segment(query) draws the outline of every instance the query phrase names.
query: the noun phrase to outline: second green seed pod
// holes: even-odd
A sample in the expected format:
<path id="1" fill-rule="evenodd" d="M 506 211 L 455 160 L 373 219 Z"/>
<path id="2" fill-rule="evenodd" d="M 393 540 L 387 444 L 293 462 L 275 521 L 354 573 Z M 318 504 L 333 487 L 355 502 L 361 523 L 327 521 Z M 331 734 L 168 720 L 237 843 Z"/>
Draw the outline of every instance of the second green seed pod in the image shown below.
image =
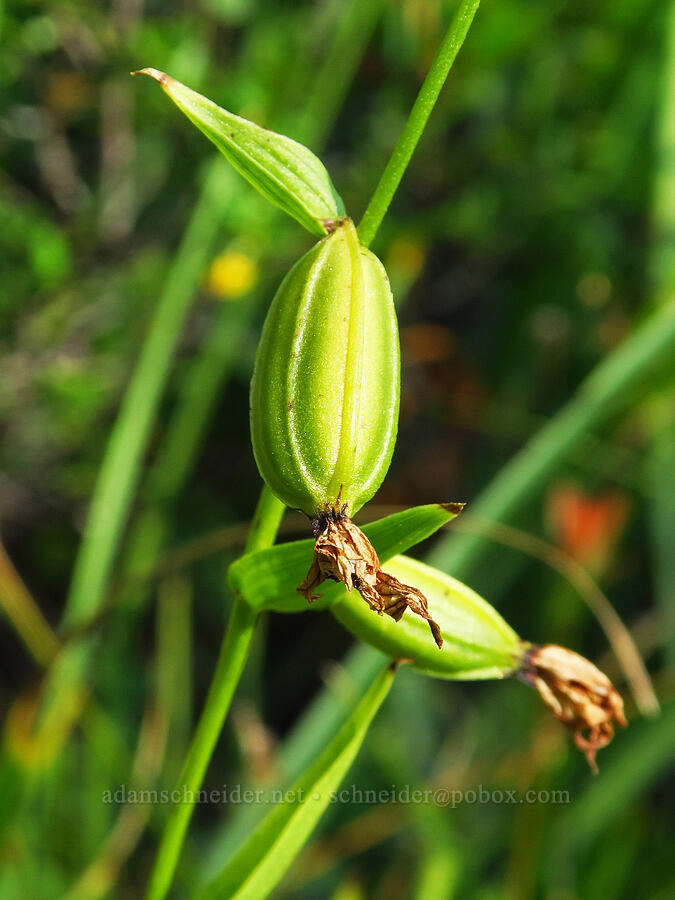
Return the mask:
<path id="1" fill-rule="evenodd" d="M 261 475 L 273 492 L 287 505 L 313 516 L 326 507 L 345 503 L 351 516 L 375 493 L 387 471 L 395 443 L 400 393 L 400 360 L 397 324 L 392 295 L 384 268 L 375 255 L 361 245 L 352 220 L 343 219 L 333 233 L 314 246 L 288 273 L 271 304 L 258 348 L 251 388 L 251 431 L 254 454 Z"/>

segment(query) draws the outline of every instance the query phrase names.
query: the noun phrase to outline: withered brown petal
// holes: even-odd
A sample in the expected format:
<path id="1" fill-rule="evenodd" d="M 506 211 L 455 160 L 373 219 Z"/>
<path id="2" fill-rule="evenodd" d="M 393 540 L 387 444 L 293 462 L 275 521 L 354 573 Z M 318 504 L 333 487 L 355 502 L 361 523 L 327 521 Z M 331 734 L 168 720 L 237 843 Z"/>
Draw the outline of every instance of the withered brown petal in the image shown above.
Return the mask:
<path id="1" fill-rule="evenodd" d="M 307 600 L 310 604 L 322 595 L 314 593 L 315 589 L 324 581 L 326 576 L 323 573 L 320 565 L 318 556 L 314 554 L 308 573 L 297 589 Z"/>
<path id="2" fill-rule="evenodd" d="M 427 621 L 435 641 L 440 650 L 443 641 L 439 627 L 429 614 L 427 599 L 418 589 L 401 583 L 395 577 L 380 570 L 377 577 L 377 591 L 379 595 L 386 603 L 384 611 L 398 621 L 402 616 L 406 608 Z"/>
<path id="3" fill-rule="evenodd" d="M 613 739 L 614 723 L 622 727 L 627 725 L 624 713 L 623 700 L 607 676 L 585 658 L 565 648 L 556 645 L 532 646 L 524 653 L 521 671 L 522 677 L 534 686 L 545 703 L 558 719 L 575 733 L 575 744 L 585 755 L 592 770 L 597 774 L 596 753 Z"/>
<path id="4" fill-rule="evenodd" d="M 314 555 L 308 574 L 298 587 L 298 591 L 310 602 L 318 598 L 314 591 L 325 579 L 343 582 L 349 592 L 355 587 L 370 607 L 380 615 L 386 614 L 399 621 L 407 608 L 428 622 L 436 644 L 440 650 L 443 642 L 439 627 L 429 613 L 426 597 L 416 588 L 403 584 L 391 575 L 382 571 L 376 551 L 361 530 L 342 512 L 327 513 L 325 524 L 314 545 Z"/>

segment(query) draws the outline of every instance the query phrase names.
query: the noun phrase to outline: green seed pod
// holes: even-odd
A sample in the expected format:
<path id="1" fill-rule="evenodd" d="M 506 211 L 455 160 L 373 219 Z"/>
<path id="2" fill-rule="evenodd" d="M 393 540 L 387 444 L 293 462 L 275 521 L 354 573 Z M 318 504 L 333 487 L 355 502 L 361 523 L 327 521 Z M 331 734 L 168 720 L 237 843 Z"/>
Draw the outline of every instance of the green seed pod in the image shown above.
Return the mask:
<path id="1" fill-rule="evenodd" d="M 359 638 L 394 658 L 406 659 L 417 669 L 436 677 L 459 679 L 488 679 L 505 677 L 518 669 L 525 645 L 495 609 L 470 588 L 445 573 L 406 556 L 397 556 L 386 562 L 386 569 L 397 578 L 414 585 L 426 595 L 430 610 L 439 627 L 444 642 L 440 652 L 429 638 L 427 623 L 421 618 L 407 611 L 398 623 L 386 616 L 378 616 L 353 592 L 344 591 L 330 607 L 332 613 L 344 626 Z"/>
<path id="2" fill-rule="evenodd" d="M 387 472 L 394 446 L 398 420 L 400 368 L 398 332 L 393 300 L 386 273 L 379 259 L 360 244 L 353 222 L 344 218 L 333 231 L 300 259 L 283 281 L 269 309 L 257 353 L 251 389 L 251 431 L 253 448 L 259 471 L 271 490 L 288 506 L 301 509 L 312 517 L 326 506 L 342 501 L 351 516 L 373 495 Z"/>

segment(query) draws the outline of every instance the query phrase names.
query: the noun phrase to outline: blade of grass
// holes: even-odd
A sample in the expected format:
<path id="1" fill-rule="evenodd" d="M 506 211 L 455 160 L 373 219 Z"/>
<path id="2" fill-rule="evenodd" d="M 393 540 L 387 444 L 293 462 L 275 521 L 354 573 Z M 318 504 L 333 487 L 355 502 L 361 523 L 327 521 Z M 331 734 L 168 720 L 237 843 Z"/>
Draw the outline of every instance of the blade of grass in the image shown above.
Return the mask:
<path id="1" fill-rule="evenodd" d="M 650 505 L 649 520 L 650 542 L 653 571 L 652 578 L 656 603 L 663 619 L 664 631 L 669 637 L 664 648 L 664 653 L 671 664 L 675 664 L 675 554 L 673 550 L 673 536 L 675 532 L 675 485 L 673 477 L 675 470 L 675 421 L 667 422 L 661 433 L 655 435 L 651 449 L 649 475 L 654 487 L 654 498 Z M 666 416 L 672 415 L 672 410 L 663 412 Z"/>
<path id="2" fill-rule="evenodd" d="M 525 506 L 545 483 L 559 465 L 585 437 L 587 431 L 604 423 L 627 407 L 644 384 L 650 372 L 667 361 L 675 343 L 675 298 L 644 319 L 626 339 L 587 376 L 571 399 L 499 472 L 470 508 L 472 514 L 486 521 L 497 521 L 507 519 Z M 482 550 L 482 539 L 476 535 L 460 534 L 441 538 L 426 559 L 430 564 L 450 572 L 462 580 L 468 580 Z"/>
<path id="3" fill-rule="evenodd" d="M 324 751 L 287 792 L 283 802 L 276 806 L 214 880 L 195 895 L 203 900 L 226 897 L 241 900 L 266 897 L 279 882 L 316 825 L 357 754 L 373 718 L 387 695 L 393 679 L 394 667 L 388 665 L 375 679 L 351 714 Z"/>
<path id="4" fill-rule="evenodd" d="M 0 606 L 35 661 L 42 666 L 47 666 L 52 662 L 60 648 L 60 643 L 20 576 L 6 552 L 4 546 L 0 543 Z"/>
<path id="5" fill-rule="evenodd" d="M 239 598 L 235 596 L 225 635 L 207 698 L 191 743 L 189 752 L 177 782 L 177 789 L 182 800 L 172 805 L 153 868 L 147 893 L 148 900 L 160 900 L 168 892 L 178 861 L 184 837 L 194 808 L 189 798 L 199 790 L 226 716 L 235 689 L 244 666 L 258 615 Z M 273 543 L 285 506 L 265 487 L 257 506 L 247 543 L 247 550 L 251 552 Z"/>
<path id="6" fill-rule="evenodd" d="M 675 274 L 675 120 L 675 3 L 671 2 L 667 9 L 660 104 L 657 112 L 655 166 L 652 195 L 652 242 L 649 255 L 649 267 L 657 301 L 661 302 L 670 294 Z M 655 599 L 662 611 L 666 625 L 675 626 L 675 563 L 672 545 L 675 522 L 675 494 L 672 475 L 675 464 L 675 420 L 672 409 L 672 399 L 665 397 L 652 411 L 653 444 L 650 455 L 652 473 L 650 479 L 656 490 L 650 509 L 649 518 Z M 675 638 L 668 642 L 666 653 L 671 661 L 675 660 Z M 669 634 L 675 634 L 675 629 L 671 628 Z"/>

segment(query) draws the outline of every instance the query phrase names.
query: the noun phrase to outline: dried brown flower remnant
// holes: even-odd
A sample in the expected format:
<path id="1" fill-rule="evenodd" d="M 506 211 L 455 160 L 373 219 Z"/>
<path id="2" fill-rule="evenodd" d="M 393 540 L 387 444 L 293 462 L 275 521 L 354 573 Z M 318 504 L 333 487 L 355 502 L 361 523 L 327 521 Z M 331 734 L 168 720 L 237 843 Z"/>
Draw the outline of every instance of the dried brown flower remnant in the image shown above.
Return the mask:
<path id="1" fill-rule="evenodd" d="M 398 622 L 407 608 L 427 621 L 437 646 L 441 649 L 443 642 L 439 627 L 429 613 L 426 597 L 415 588 L 401 583 L 393 576 L 382 571 L 376 551 L 363 533 L 345 514 L 345 509 L 338 504 L 337 508 L 331 508 L 318 516 L 314 523 L 314 530 L 316 537 L 313 560 L 307 575 L 297 589 L 310 603 L 320 596 L 314 593 L 321 583 L 328 579 L 344 583 L 349 592 L 355 587 L 370 607 L 380 615 L 385 613 Z"/>
<path id="2" fill-rule="evenodd" d="M 554 715 L 575 733 L 575 742 L 578 748 L 583 751 L 593 772 L 597 775 L 596 752 L 612 740 L 614 732 L 613 722 L 624 728 L 627 724 L 625 717 L 622 698 L 604 673 L 579 654 L 557 645 L 544 645 L 531 647 L 524 655 L 520 674 L 522 678 L 533 685 Z"/>

